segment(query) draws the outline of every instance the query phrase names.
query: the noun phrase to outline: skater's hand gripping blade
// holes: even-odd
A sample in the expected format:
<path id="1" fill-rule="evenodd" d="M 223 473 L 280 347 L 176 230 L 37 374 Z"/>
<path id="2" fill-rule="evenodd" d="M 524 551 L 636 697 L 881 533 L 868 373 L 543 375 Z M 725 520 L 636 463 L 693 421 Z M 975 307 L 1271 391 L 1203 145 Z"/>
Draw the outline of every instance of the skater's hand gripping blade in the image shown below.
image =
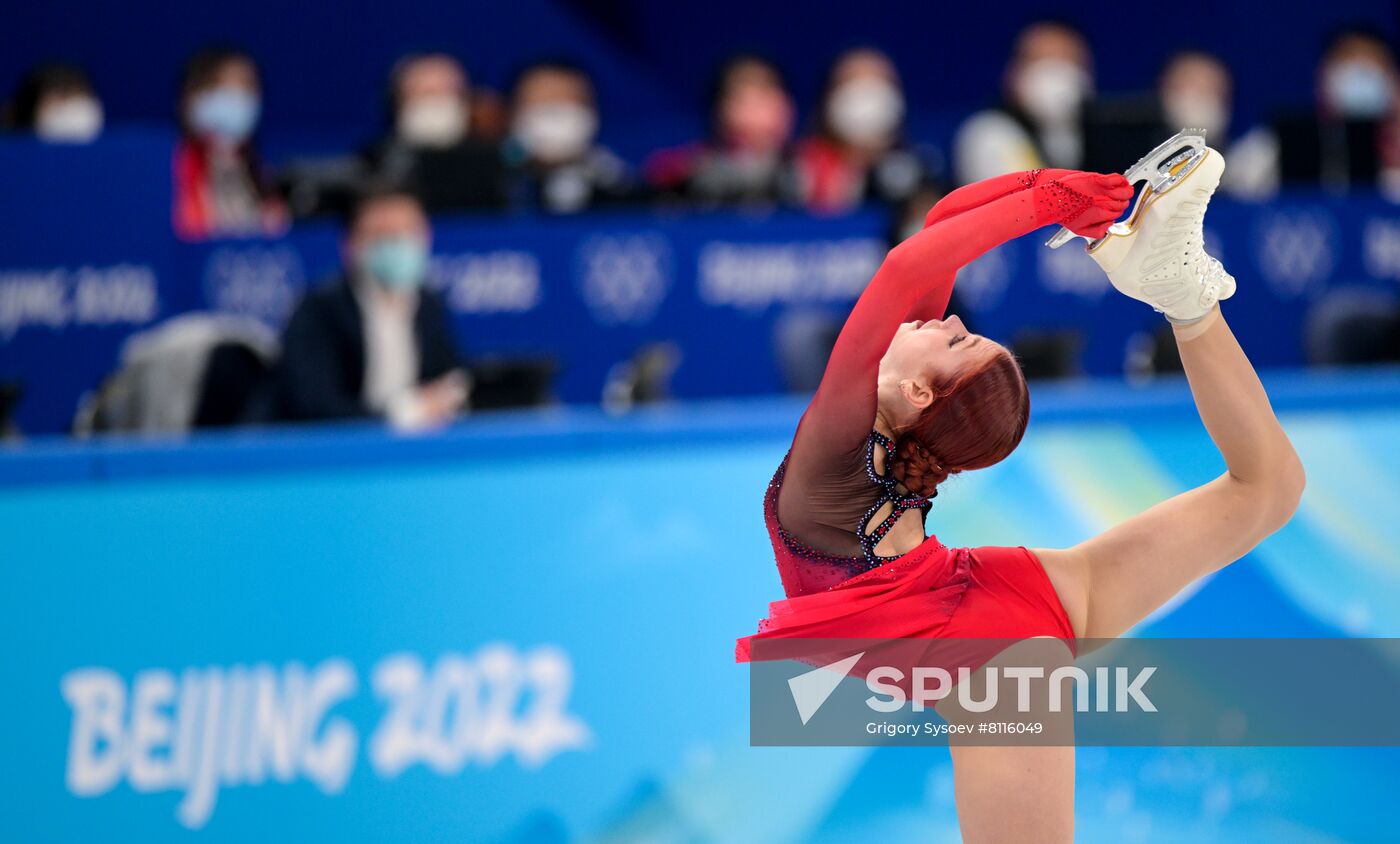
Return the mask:
<path id="1" fill-rule="evenodd" d="M 1139 196 L 1130 219 L 1136 215 L 1137 207 L 1153 192 L 1161 192 L 1170 188 L 1194 168 L 1207 152 L 1205 130 L 1187 128 L 1161 143 L 1122 173 L 1129 183 L 1145 181 L 1148 185 Z M 1045 243 L 1051 249 L 1058 248 L 1080 236 L 1063 227 Z M 1089 249 L 1093 249 L 1102 238 L 1095 240 L 1085 237 Z"/>

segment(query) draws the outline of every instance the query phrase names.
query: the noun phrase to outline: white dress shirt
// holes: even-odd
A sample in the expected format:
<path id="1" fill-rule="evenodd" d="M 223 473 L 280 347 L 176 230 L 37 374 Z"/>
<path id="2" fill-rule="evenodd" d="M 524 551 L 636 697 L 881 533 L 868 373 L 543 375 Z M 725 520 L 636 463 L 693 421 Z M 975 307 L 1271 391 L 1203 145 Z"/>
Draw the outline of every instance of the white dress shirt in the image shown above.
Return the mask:
<path id="1" fill-rule="evenodd" d="M 397 427 L 413 427 L 420 419 L 423 410 L 417 396 L 419 361 L 414 322 L 418 304 L 417 292 L 390 291 L 370 280 L 360 279 L 351 284 L 362 315 L 365 367 L 361 398 L 372 411 L 383 414 Z"/>

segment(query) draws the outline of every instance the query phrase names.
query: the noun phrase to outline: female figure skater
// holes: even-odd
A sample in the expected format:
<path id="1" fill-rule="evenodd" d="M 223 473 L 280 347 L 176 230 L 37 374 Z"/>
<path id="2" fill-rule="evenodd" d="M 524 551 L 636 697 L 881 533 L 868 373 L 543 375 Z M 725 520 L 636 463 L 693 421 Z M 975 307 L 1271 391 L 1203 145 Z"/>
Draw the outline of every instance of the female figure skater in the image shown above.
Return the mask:
<path id="1" fill-rule="evenodd" d="M 1109 228 L 1131 201 L 1134 190 L 1124 177 L 1054 169 L 1014 173 L 951 192 L 929 213 L 923 230 L 892 250 L 846 321 L 820 385 L 764 498 L 765 515 L 787 599 L 774 603 L 758 634 L 739 640 L 738 659 L 748 661 L 753 639 L 850 637 L 1116 638 L 1193 581 L 1243 556 L 1292 517 L 1304 485 L 1304 471 L 1250 364 L 1222 317 L 1217 302 L 1233 294 L 1234 280 L 1202 249 L 1201 220 L 1224 167 L 1220 155 L 1211 149 L 1189 174 L 1164 193 L 1147 191 L 1129 221 Z M 943 315 L 957 270 L 989 249 L 1052 222 L 1097 240 L 1091 252 L 1121 292 L 1152 305 L 1172 321 L 1182 360 L 1201 419 L 1228 466 L 1225 473 L 1070 549 L 991 547 L 952 550 L 925 533 L 924 518 L 943 480 L 956 473 L 997 464 L 1018 445 L 1026 428 L 1029 404 L 1026 382 L 1007 348 L 966 331 L 958 317 Z M 1071 841 L 1073 834 L 1074 748 L 1068 747 L 953 746 L 956 804 L 966 842 Z"/>

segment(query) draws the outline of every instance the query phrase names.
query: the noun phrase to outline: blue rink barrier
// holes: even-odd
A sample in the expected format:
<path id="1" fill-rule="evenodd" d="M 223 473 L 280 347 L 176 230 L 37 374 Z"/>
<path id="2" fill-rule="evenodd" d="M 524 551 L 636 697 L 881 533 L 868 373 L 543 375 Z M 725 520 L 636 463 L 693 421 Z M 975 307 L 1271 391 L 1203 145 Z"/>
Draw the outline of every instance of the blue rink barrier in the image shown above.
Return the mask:
<path id="1" fill-rule="evenodd" d="M 555 357 L 561 364 L 556 393 L 566 403 L 597 403 L 610 369 L 648 343 L 673 342 L 681 355 L 673 386 L 679 398 L 774 394 L 785 386 L 775 349 L 779 323 L 788 317 L 841 319 L 884 257 L 886 216 L 873 210 L 837 218 L 814 218 L 794 213 L 682 214 L 635 211 L 550 219 L 453 217 L 436 220 L 432 283 L 446 295 L 460 346 L 469 356 L 522 355 Z M 0 168 L 9 182 L 0 195 L 0 380 L 23 380 L 26 392 L 17 420 L 30 433 L 62 431 L 70 425 L 79 399 L 116 366 L 121 343 L 132 334 L 182 312 L 209 310 L 247 315 L 278 329 L 303 291 L 335 271 L 339 261 L 338 231 L 328 223 L 301 225 L 286 236 L 194 244 L 178 242 L 171 233 L 170 159 L 173 140 L 160 132 L 127 130 L 85 147 L 57 147 L 0 137 Z M 1337 286 L 1362 286 L 1393 293 L 1400 278 L 1400 207 L 1373 196 L 1341 198 L 1293 192 L 1265 205 L 1213 200 L 1207 230 L 1208 244 L 1239 280 L 1239 292 L 1227 306 L 1233 328 L 1258 365 L 1296 366 L 1303 362 L 1303 327 L 1310 304 Z M 996 249 L 960 273 L 955 303 L 974 329 L 1008 341 L 1026 330 L 1083 332 L 1082 367 L 1090 375 L 1120 375 L 1137 338 L 1161 324 L 1149 310 L 1112 292 L 1102 272 L 1078 249 L 1044 250 L 1046 230 Z"/>
<path id="2" fill-rule="evenodd" d="M 788 441 L 801 404 L 774 400 L 681 405 L 614 420 L 585 410 L 478 417 L 440 435 L 406 439 L 363 427 L 241 432 L 170 442 L 37 443 L 0 452 L 0 529 L 6 537 L 0 623 L 5 679 L 0 705 L 0 808 L 7 840 L 412 841 L 774 841 L 956 840 L 949 760 L 938 748 L 748 748 L 746 669 L 732 663 L 734 637 L 749 632 L 779 588 L 760 514 L 761 494 Z M 1309 472 L 1309 488 L 1295 520 L 1249 556 L 1148 620 L 1139 632 L 1167 636 L 1400 636 L 1400 370 L 1270 375 L 1265 382 Z M 951 545 L 1067 546 L 1222 469 L 1180 382 L 1140 390 L 1095 383 L 1035 388 L 1033 425 L 1022 447 L 1002 465 L 953 479 L 930 515 L 930 527 Z M 1078 832 L 1082 841 L 1388 841 L 1398 830 L 1388 799 L 1400 770 L 1397 749 L 1084 748 L 1079 751 Z"/>

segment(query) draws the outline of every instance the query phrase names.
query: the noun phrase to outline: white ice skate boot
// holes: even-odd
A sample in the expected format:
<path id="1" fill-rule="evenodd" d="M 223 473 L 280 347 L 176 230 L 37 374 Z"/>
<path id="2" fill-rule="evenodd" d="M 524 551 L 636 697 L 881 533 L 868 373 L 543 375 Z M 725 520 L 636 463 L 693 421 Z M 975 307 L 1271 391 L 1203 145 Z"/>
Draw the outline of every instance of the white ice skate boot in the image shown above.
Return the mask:
<path id="1" fill-rule="evenodd" d="M 1210 312 L 1217 302 L 1233 295 L 1236 281 L 1204 249 L 1202 225 L 1207 207 L 1224 171 L 1224 161 L 1219 152 L 1205 146 L 1202 134 L 1185 131 L 1160 146 L 1124 174 L 1131 181 L 1148 180 L 1129 218 L 1112 226 L 1104 237 L 1089 244 L 1089 253 L 1107 274 L 1113 286 L 1125 295 L 1148 304 L 1177 324 L 1196 322 Z M 1060 234 L 1050 242 L 1054 247 L 1071 239 Z"/>

